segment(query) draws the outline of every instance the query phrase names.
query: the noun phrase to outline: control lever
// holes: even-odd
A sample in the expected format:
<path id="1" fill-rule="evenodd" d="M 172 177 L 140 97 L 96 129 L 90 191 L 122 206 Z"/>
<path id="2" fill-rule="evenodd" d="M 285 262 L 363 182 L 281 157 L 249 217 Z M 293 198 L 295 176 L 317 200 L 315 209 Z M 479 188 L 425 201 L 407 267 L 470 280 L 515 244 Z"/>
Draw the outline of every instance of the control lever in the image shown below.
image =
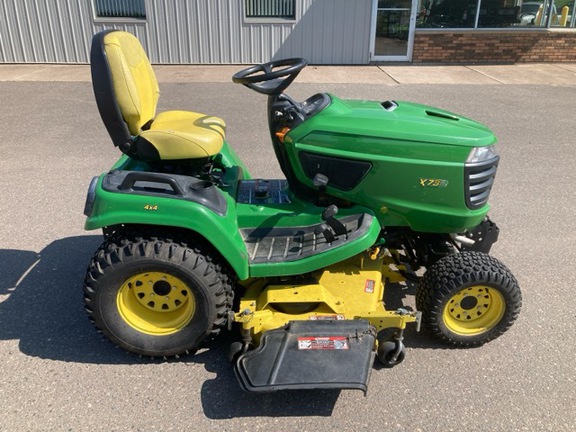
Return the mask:
<path id="1" fill-rule="evenodd" d="M 338 208 L 336 205 L 332 204 L 325 209 L 322 214 L 322 219 L 331 227 L 334 232 L 336 236 L 347 234 L 347 230 L 345 225 L 340 221 L 334 217 L 338 212 Z"/>
<path id="2" fill-rule="evenodd" d="M 316 236 L 323 234 L 327 242 L 330 243 L 334 242 L 336 238 L 332 230 L 326 223 L 323 223 L 317 227 L 314 232 Z"/>
<path id="3" fill-rule="evenodd" d="M 332 243 L 336 238 L 338 236 L 347 234 L 347 230 L 344 224 L 334 217 L 338 212 L 338 207 L 335 205 L 330 205 L 323 211 L 321 217 L 325 222 L 318 226 L 315 230 L 315 234 L 318 235 L 323 234 L 326 239 L 328 243 Z"/>
<path id="4" fill-rule="evenodd" d="M 319 193 L 318 202 L 318 206 L 324 206 L 327 201 L 326 187 L 329 180 L 327 176 L 318 172 L 313 179 L 313 185 L 318 188 Z"/>

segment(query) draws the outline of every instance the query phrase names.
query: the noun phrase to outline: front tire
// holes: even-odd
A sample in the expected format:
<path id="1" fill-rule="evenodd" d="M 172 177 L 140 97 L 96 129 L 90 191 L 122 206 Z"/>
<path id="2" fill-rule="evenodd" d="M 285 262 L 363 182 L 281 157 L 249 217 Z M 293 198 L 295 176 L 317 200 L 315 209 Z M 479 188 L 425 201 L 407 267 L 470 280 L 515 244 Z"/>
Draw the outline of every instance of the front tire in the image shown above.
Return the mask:
<path id="1" fill-rule="evenodd" d="M 85 306 L 91 319 L 99 330 L 113 342 L 128 351 L 147 356 L 172 356 L 195 351 L 203 341 L 218 334 L 225 323 L 232 304 L 232 289 L 231 280 L 217 256 L 205 245 L 189 246 L 185 243 L 176 242 L 161 235 L 156 236 L 136 233 L 118 233 L 108 238 L 94 255 L 87 271 L 84 289 Z"/>
<path id="2" fill-rule="evenodd" d="M 423 324 L 439 339 L 453 346 L 466 347 L 478 346 L 498 337 L 508 330 L 519 314 L 522 303 L 521 291 L 514 276 L 500 261 L 486 254 L 479 252 L 469 251 L 446 256 L 430 267 L 421 280 L 416 296 L 416 305 L 423 315 Z"/>

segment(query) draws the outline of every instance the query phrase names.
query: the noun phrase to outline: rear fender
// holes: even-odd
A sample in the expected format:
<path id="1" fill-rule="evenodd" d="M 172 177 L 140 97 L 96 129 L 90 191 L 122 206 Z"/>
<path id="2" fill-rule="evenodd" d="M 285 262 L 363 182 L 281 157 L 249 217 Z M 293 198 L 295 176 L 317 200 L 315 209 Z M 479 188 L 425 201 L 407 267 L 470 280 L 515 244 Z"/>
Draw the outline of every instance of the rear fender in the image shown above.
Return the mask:
<path id="1" fill-rule="evenodd" d="M 248 278 L 249 273 L 248 258 L 244 242 L 238 230 L 235 201 L 227 194 L 222 192 L 222 196 L 226 203 L 225 211 L 220 214 L 200 203 L 171 197 L 166 197 L 126 193 L 111 192 L 102 188 L 103 175 L 99 178 L 94 192 L 93 203 L 91 210 L 85 223 L 85 229 L 92 230 L 118 225 L 136 224 L 177 227 L 189 230 L 205 238 L 228 262 L 240 280 Z"/>

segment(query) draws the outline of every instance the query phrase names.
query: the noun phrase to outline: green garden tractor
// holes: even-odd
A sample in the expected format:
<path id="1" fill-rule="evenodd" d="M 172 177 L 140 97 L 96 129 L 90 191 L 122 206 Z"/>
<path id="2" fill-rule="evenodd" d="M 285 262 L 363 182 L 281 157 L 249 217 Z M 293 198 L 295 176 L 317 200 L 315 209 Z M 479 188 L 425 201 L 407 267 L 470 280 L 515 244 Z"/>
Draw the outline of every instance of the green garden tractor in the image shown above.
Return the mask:
<path id="1" fill-rule="evenodd" d="M 454 347 L 475 347 L 500 336 L 512 325 L 521 308 L 521 291 L 512 273 L 488 252 L 498 236 L 498 228 L 488 217 L 488 199 L 499 161 L 492 132 L 481 124 L 449 112 L 409 102 L 346 100 L 321 92 L 299 103 L 283 92 L 308 63 L 303 59 L 280 60 L 243 69 L 233 76 L 233 81 L 268 96 L 268 118 L 272 145 L 285 179 L 254 179 L 226 140 L 223 119 L 186 110 L 157 113 L 158 84 L 143 48 L 133 34 L 111 30 L 94 35 L 91 52 L 92 79 L 98 109 L 113 142 L 124 153 L 110 171 L 92 179 L 85 208 L 87 230 L 103 229 L 104 241 L 90 262 L 83 291 L 88 314 L 98 329 L 119 347 L 144 356 L 167 357 L 192 353 L 226 328 L 237 330 L 238 337 L 230 346 L 230 358 L 242 389 L 249 391 L 325 388 L 366 389 L 375 357 L 388 368 L 405 359 L 404 331 L 408 325 L 425 326 L 429 334 Z M 387 308 L 385 292 L 404 285 L 416 286 L 415 306 Z"/>

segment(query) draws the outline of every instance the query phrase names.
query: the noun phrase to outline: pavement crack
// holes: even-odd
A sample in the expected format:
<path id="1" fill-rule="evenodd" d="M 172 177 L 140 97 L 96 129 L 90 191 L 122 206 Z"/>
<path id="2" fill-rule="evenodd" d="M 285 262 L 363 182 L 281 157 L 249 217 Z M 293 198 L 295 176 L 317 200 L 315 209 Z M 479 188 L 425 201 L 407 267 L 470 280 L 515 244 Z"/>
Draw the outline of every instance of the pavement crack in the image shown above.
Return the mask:
<path id="1" fill-rule="evenodd" d="M 402 83 L 396 79 L 391 75 L 383 69 L 382 68 L 381 66 L 377 66 L 377 68 L 391 79 L 397 84 L 399 85 Z"/>
<path id="2" fill-rule="evenodd" d="M 470 66 L 464 66 L 468 69 L 472 71 L 480 74 L 490 79 L 495 81 L 500 84 L 505 84 L 504 82 L 499 80 L 492 76 L 482 71 Z"/>

